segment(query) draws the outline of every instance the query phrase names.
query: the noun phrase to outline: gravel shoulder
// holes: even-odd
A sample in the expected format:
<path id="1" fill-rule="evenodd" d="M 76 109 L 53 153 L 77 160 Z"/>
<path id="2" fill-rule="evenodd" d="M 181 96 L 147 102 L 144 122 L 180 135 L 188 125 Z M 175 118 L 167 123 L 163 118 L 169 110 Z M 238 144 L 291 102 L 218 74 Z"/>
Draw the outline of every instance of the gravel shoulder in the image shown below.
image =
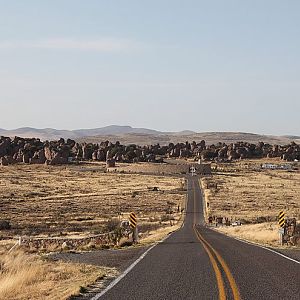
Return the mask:
<path id="1" fill-rule="evenodd" d="M 76 252 L 68 253 L 70 252 L 62 253 L 57 253 L 50 256 L 51 259 L 56 260 L 60 260 L 70 262 L 74 262 L 87 264 L 104 267 L 115 268 L 121 272 L 123 271 L 145 251 L 149 247 L 143 246 L 138 246 L 140 247 L 135 247 L 123 249 L 118 249 L 102 250 L 90 252 Z"/>
<path id="2" fill-rule="evenodd" d="M 83 300 L 90 299 L 106 287 L 117 277 L 123 272 L 137 259 L 152 245 L 142 246 L 132 247 L 124 249 L 119 249 L 101 250 L 90 252 L 72 252 L 58 253 L 50 255 L 49 258 L 53 260 L 59 260 L 67 262 L 79 263 L 84 264 L 97 266 L 102 267 L 112 268 L 113 271 L 105 277 L 99 278 L 94 284 L 87 286 L 84 292 L 78 295 L 70 297 L 70 300 Z"/>

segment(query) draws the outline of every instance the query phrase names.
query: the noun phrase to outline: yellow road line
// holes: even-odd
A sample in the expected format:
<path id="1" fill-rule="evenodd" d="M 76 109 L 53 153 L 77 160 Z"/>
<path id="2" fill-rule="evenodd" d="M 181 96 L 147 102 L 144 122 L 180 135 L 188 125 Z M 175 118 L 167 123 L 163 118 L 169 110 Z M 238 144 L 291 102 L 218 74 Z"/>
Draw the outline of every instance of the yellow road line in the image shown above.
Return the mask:
<path id="1" fill-rule="evenodd" d="M 211 250 L 214 253 L 222 267 L 226 275 L 230 285 L 231 289 L 233 293 L 234 300 L 239 300 L 241 299 L 240 295 L 239 290 L 231 272 L 228 266 L 224 260 L 218 252 L 206 241 L 197 229 L 196 230 L 197 232 L 199 237 Z"/>
<path id="2" fill-rule="evenodd" d="M 214 271 L 216 277 L 219 295 L 219 300 L 226 300 L 226 295 L 223 278 L 222 277 L 221 272 L 218 266 L 217 262 L 208 247 L 199 237 L 197 233 L 197 231 L 195 227 L 196 221 L 196 195 L 195 191 L 196 187 L 194 182 L 193 181 L 194 197 L 194 223 L 193 228 L 197 238 L 200 242 L 208 255 Z"/>
<path id="3" fill-rule="evenodd" d="M 221 274 L 221 272 L 220 274 L 222 282 L 223 283 L 219 283 L 218 275 L 217 275 L 220 271 L 218 267 L 216 264 L 217 272 L 214 265 L 216 262 L 214 258 L 211 253 L 211 251 L 214 253 L 222 267 L 225 273 L 230 285 L 233 294 L 234 300 L 239 300 L 241 299 L 238 287 L 228 266 L 224 260 L 218 252 L 212 247 L 210 243 L 208 243 L 196 228 L 195 223 L 196 225 L 196 187 L 194 182 L 193 181 L 194 193 L 194 230 L 198 239 L 201 243 L 208 254 L 216 274 L 219 289 L 219 299 L 226 299 L 226 297 L 223 280 Z M 222 284 L 223 286 L 225 298 L 220 298 L 223 294 L 222 288 Z M 212 255 L 212 260 L 211 258 Z M 214 264 L 213 262 L 214 259 Z"/>
<path id="4" fill-rule="evenodd" d="M 195 184 L 193 181 L 193 187 L 194 201 L 194 224 L 196 224 L 196 195 L 195 188 Z"/>
<path id="5" fill-rule="evenodd" d="M 217 262 L 213 256 L 211 252 L 204 242 L 201 240 L 197 233 L 197 231 L 194 224 L 193 228 L 198 239 L 201 243 L 203 247 L 207 253 L 214 270 L 217 282 L 219 294 L 219 300 L 226 300 L 226 294 L 224 284 L 224 282 L 219 268 Z"/>

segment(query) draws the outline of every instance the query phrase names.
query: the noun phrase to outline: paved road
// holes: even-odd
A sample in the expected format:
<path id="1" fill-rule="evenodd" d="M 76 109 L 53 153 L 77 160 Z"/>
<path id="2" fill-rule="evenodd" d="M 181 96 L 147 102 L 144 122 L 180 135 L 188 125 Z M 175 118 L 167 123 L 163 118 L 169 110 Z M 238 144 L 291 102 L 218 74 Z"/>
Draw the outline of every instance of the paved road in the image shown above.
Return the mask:
<path id="1" fill-rule="evenodd" d="M 253 300 L 300 299 L 300 265 L 278 255 L 261 248 L 241 242 L 218 233 L 204 226 L 202 198 L 197 177 L 190 177 L 188 181 L 188 199 L 185 222 L 182 228 L 168 237 L 165 241 L 157 245 L 121 280 L 111 289 L 102 295 L 100 299 L 128 299 L 132 300 L 171 299 L 246 299 Z"/>

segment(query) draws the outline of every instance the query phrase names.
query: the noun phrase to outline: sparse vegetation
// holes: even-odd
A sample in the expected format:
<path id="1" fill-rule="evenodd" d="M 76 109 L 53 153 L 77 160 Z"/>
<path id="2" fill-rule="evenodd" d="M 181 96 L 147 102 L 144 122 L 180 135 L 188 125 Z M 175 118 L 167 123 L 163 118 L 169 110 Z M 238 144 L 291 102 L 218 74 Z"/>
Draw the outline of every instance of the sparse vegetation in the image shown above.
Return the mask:
<path id="1" fill-rule="evenodd" d="M 8 253 L 0 253 L 0 300 L 14 299 L 18 300 L 29 299 L 66 299 L 70 296 L 81 292 L 86 291 L 86 287 L 105 275 L 111 273 L 116 273 L 115 269 L 102 268 L 94 266 L 80 264 L 48 261 L 35 255 L 25 253 L 20 251 Z"/>
<path id="2" fill-rule="evenodd" d="M 181 216 L 176 207 L 182 207 L 185 200 L 185 193 L 180 179 L 173 177 L 152 176 L 148 175 L 107 173 L 101 164 L 87 164 L 83 166 L 55 167 L 32 165 L 14 165 L 4 168 L 0 168 L 0 204 L 1 236 L 4 240 L 0 243 L 0 299 L 69 299 L 70 296 L 86 292 L 89 285 L 110 273 L 116 274 L 116 270 L 72 263 L 55 262 L 45 259 L 35 254 L 30 254 L 17 249 L 8 254 L 7 250 L 13 245 L 11 237 L 22 235 L 45 237 L 51 236 L 76 237 L 117 230 L 121 219 L 127 219 L 130 212 L 134 210 L 137 214 L 142 239 L 149 243 L 161 238 L 169 232 L 178 228 L 179 224 L 170 227 L 170 220 L 180 220 Z M 132 245 L 131 241 L 122 237 L 118 247 L 124 247 Z M 87 245 L 83 250 L 92 250 L 94 245 Z"/>
<path id="3" fill-rule="evenodd" d="M 202 178 L 202 185 L 206 199 L 209 204 L 207 211 L 209 215 L 227 217 L 233 220 L 241 220 L 252 223 L 260 223 L 270 221 L 275 221 L 280 210 L 284 210 L 289 217 L 295 217 L 300 220 L 300 173 L 281 170 L 261 170 L 260 165 L 262 161 L 244 161 L 240 162 L 222 165 L 222 170 L 217 172 L 212 177 Z"/>
<path id="4" fill-rule="evenodd" d="M 271 246 L 278 246 L 279 237 L 278 236 L 278 226 L 274 222 L 270 223 L 266 223 L 256 224 L 251 224 L 239 226 L 231 227 L 218 227 L 218 230 L 224 233 L 235 237 L 254 242 Z"/>
<path id="5" fill-rule="evenodd" d="M 181 216 L 177 211 L 177 205 L 181 206 L 185 198 L 184 191 L 180 190 L 181 182 L 180 178 L 147 175 L 129 174 L 105 173 L 102 164 L 87 164 L 83 166 L 56 167 L 33 165 L 15 165 L 0 169 L 0 197 L 1 201 L 0 220 L 9 220 L 12 229 L 0 231 L 2 236 L 24 235 L 37 236 L 84 236 L 88 234 L 98 234 L 108 230 L 122 219 L 127 219 L 131 211 L 137 212 L 139 224 L 147 223 L 150 218 L 159 219 L 170 207 L 170 203 L 173 203 L 173 215 L 176 220 Z M 157 221 L 158 226 L 164 226 L 164 224 Z"/>
<path id="6" fill-rule="evenodd" d="M 220 227 L 219 230 L 227 234 L 248 240 L 265 244 L 273 245 L 278 245 L 278 231 L 277 218 L 279 211 L 284 210 L 287 217 L 294 217 L 300 221 L 300 175 L 299 171 L 270 170 L 261 170 L 260 165 L 266 160 L 255 160 L 253 161 L 243 161 L 234 163 L 218 165 L 216 171 L 212 177 L 202 179 L 201 182 L 203 188 L 206 201 L 206 212 L 207 216 L 225 217 L 232 221 L 240 220 L 245 225 L 234 227 Z M 275 163 L 278 161 L 270 160 Z"/>

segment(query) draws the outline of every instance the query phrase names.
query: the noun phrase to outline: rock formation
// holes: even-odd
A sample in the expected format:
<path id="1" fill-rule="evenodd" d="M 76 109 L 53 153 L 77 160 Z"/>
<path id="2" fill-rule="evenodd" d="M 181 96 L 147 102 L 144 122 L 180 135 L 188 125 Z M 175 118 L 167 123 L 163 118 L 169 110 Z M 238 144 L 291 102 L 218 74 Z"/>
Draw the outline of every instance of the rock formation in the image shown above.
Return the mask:
<path id="1" fill-rule="evenodd" d="M 118 141 L 114 144 L 108 141 L 105 141 L 99 144 L 85 143 L 80 144 L 69 138 L 66 142 L 63 138 L 57 141 L 47 141 L 43 142 L 38 139 L 32 138 L 28 139 L 24 138 L 16 137 L 12 139 L 4 136 L 0 137 L 0 165 L 5 166 L 15 163 L 44 164 L 51 165 L 66 164 L 72 161 L 86 161 L 91 160 L 104 162 L 108 160 L 131 163 L 134 162 L 162 162 L 164 158 L 188 158 L 201 159 L 205 161 L 219 161 L 223 162 L 241 159 L 246 159 L 268 157 L 277 157 L 287 161 L 300 160 L 300 145 L 293 143 L 286 145 L 271 145 L 261 142 L 257 144 L 253 144 L 246 142 L 240 142 L 228 144 L 223 143 L 219 143 L 215 145 L 206 145 L 205 141 L 180 143 L 175 144 L 171 143 L 165 146 L 155 145 L 140 146 L 136 145 L 121 145 Z"/>

